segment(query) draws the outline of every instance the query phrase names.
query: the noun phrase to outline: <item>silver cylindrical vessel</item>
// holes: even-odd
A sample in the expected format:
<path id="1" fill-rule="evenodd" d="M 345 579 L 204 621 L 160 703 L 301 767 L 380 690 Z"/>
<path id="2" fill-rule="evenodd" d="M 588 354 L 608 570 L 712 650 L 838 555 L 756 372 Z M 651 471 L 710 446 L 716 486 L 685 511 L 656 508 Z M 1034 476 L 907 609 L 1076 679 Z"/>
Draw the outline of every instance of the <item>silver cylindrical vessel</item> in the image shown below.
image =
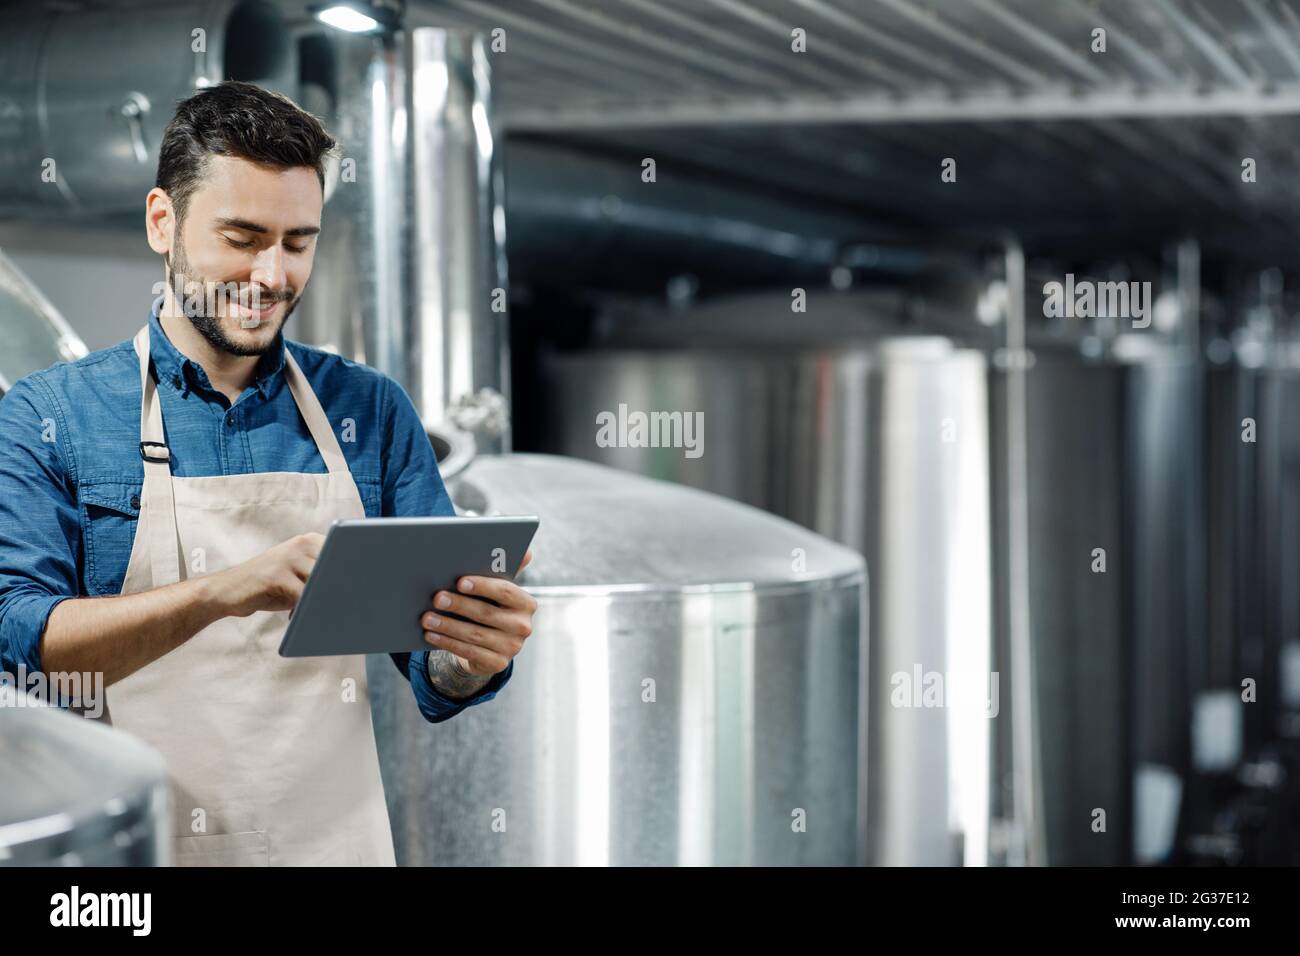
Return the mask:
<path id="1" fill-rule="evenodd" d="M 696 864 L 853 864 L 865 861 L 864 567 L 861 556 L 804 528 L 719 497 L 584 462 L 539 455 L 479 456 L 451 487 L 459 509 L 481 513 L 533 513 L 542 517 L 533 562 L 520 579 L 541 604 L 511 681 L 495 699 L 432 727 L 420 715 L 401 676 L 390 665 L 372 674 L 372 707 L 399 864 L 691 865 Z"/>

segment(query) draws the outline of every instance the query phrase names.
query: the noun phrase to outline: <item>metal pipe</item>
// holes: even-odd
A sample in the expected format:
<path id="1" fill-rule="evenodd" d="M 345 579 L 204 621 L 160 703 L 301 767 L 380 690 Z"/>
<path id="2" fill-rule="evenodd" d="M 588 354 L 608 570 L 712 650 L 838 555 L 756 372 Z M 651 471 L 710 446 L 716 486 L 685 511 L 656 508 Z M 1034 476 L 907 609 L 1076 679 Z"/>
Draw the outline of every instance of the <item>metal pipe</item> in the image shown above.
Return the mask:
<path id="1" fill-rule="evenodd" d="M 509 369 L 504 282 L 504 214 L 501 204 L 501 171 L 492 128 L 489 54 L 481 38 L 463 31 L 420 28 L 410 31 L 405 48 L 410 70 L 405 106 L 409 127 L 409 187 L 411 219 L 405 259 L 409 273 L 410 305 L 399 328 L 407 348 L 404 375 L 427 423 L 449 424 L 474 435 L 480 452 L 510 451 L 507 405 Z M 387 201 L 399 205 L 401 196 L 389 196 Z"/>
<path id="2" fill-rule="evenodd" d="M 312 287 L 303 305 L 302 338 L 371 365 L 396 380 L 409 394 L 428 428 L 471 435 L 477 451 L 509 451 L 507 404 L 508 361 L 505 306 L 504 215 L 501 204 L 501 172 L 492 129 L 488 55 L 481 39 L 466 31 L 419 28 L 385 37 L 340 37 L 335 40 L 338 99 L 334 123 L 344 172 L 327 205 Z"/>
<path id="3" fill-rule="evenodd" d="M 1045 822 L 1042 810 L 1042 785 L 1034 653 L 1029 602 L 1029 551 L 1027 413 L 1025 372 L 1027 367 L 1025 262 L 1023 251 L 1015 241 L 1009 239 L 1004 253 L 1007 290 L 1006 363 L 1008 568 L 1007 585 L 1012 704 L 1012 744 L 1015 787 L 1013 798 L 1018 842 L 1008 862 L 1042 866 L 1047 863 Z"/>

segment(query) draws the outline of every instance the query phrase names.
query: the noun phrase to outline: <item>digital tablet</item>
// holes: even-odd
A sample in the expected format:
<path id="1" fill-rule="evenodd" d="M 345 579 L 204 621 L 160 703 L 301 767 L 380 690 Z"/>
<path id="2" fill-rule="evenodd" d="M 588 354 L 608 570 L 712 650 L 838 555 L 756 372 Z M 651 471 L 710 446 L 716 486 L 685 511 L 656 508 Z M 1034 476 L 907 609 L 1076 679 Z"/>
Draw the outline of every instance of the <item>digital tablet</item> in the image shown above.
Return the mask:
<path id="1" fill-rule="evenodd" d="M 482 517 L 446 517 L 346 519 L 332 524 L 279 648 L 281 657 L 298 657 L 401 652 L 432 649 L 424 639 L 420 618 L 432 608 L 433 595 L 441 590 L 457 593 L 456 583 L 464 574 L 513 579 L 540 522 L 536 516 Z"/>

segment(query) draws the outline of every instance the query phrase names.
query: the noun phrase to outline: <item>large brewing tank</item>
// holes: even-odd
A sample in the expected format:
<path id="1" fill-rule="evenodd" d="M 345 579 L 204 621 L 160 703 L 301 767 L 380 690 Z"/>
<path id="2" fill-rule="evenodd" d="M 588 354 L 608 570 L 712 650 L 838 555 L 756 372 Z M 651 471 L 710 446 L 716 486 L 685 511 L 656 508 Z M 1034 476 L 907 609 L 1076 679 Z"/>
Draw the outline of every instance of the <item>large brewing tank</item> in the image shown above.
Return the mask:
<path id="1" fill-rule="evenodd" d="M 133 737 L 86 718 L 21 697 L 11 679 L 0 686 L 0 865 L 79 866 L 131 866 L 168 864 L 170 813 L 165 764 L 158 753 Z M 17 686 L 27 689 L 31 680 Z"/>
<path id="2" fill-rule="evenodd" d="M 553 396 L 547 449 L 721 493 L 793 520 L 865 553 L 870 571 L 868 846 L 872 865 L 982 865 L 990 861 L 992 751 L 1008 687 L 994 685 L 988 419 L 985 355 L 943 337 L 897 332 L 889 297 L 812 296 L 806 314 L 792 317 L 786 296 L 749 296 L 728 305 L 704 306 L 671 322 L 622 323 L 612 335 L 622 346 L 544 356 L 543 393 Z M 623 405 L 637 410 L 675 409 L 703 412 L 708 442 L 706 455 L 689 460 L 656 448 L 603 448 L 594 441 L 593 415 Z M 981 687 L 961 708 L 946 708 L 933 692 Z M 847 326 L 867 334 L 844 335 Z"/>
<path id="3" fill-rule="evenodd" d="M 28 10 L 0 13 L 0 212 L 89 215 L 140 213 L 146 193 L 154 186 L 159 142 L 177 101 L 201 88 L 228 79 L 244 80 L 287 93 L 296 81 L 296 65 L 289 32 L 277 5 L 257 0 L 196 0 L 156 5 L 143 16 L 112 8 L 64 12 Z"/>
<path id="4" fill-rule="evenodd" d="M 713 495 L 579 461 L 540 455 L 478 456 L 450 485 L 458 509 L 479 514 L 537 513 L 541 518 L 533 562 L 520 579 L 541 604 L 510 683 L 494 700 L 431 728 L 390 666 L 372 675 L 372 707 L 399 864 L 689 865 L 863 863 L 865 571 L 861 556 L 797 525 Z"/>

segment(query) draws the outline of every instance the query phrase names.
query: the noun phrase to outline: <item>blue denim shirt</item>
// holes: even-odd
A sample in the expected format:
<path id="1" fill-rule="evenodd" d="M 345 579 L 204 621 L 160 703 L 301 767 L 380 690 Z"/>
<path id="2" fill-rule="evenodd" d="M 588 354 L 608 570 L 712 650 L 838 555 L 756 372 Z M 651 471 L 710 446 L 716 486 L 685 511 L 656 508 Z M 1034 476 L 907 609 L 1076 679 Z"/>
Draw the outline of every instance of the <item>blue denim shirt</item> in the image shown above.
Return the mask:
<path id="1" fill-rule="evenodd" d="M 0 668 L 15 674 L 19 664 L 30 674 L 41 669 L 39 641 L 53 607 L 71 597 L 117 595 L 125 577 L 139 511 L 143 469 L 139 448 L 141 394 L 138 358 L 129 340 L 70 363 L 61 363 L 21 379 L 0 401 Z M 335 429 L 368 516 L 454 515 L 428 438 L 412 402 L 399 384 L 367 366 L 288 340 L 259 358 L 254 381 L 233 404 L 212 386 L 202 367 L 180 354 L 161 328 L 156 305 L 150 317 L 151 355 L 175 477 L 234 475 L 276 471 L 323 474 L 326 469 L 284 378 L 284 347 L 290 348 Z M 428 651 L 389 655 L 411 686 L 422 714 L 432 723 L 449 719 L 467 707 L 493 698 L 512 675 L 513 661 L 475 696 L 457 702 L 434 689 L 427 671 Z"/>

